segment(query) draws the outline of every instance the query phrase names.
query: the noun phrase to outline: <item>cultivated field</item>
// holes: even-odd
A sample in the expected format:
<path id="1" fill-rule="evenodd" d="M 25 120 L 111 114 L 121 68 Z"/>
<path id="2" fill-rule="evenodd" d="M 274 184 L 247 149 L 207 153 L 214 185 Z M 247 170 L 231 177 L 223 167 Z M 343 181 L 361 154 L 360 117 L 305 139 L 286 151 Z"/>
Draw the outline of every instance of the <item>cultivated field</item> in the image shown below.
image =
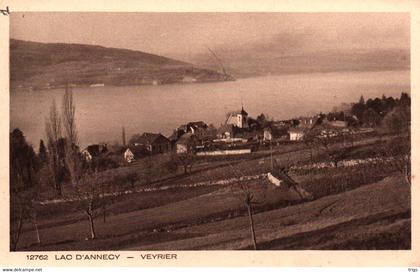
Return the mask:
<path id="1" fill-rule="evenodd" d="M 381 161 L 372 163 L 367 160 L 383 148 L 391 138 L 387 137 L 380 139 L 373 137 L 354 142 L 348 159 L 366 160 L 366 163 L 349 166 L 327 167 L 309 169 L 302 167 L 311 163 L 307 149 L 303 144 L 276 146 L 272 156 L 269 150 L 262 150 L 241 157 L 205 158 L 196 161 L 189 173 L 164 171 L 165 155 L 153 158 L 151 170 L 144 168 L 145 162 L 141 161 L 129 166 L 100 173 L 99 178 L 110 191 L 106 196 L 106 204 L 97 209 L 95 217 L 96 239 L 90 240 L 90 227 L 86 215 L 80 209 L 80 200 L 69 197 L 59 201 L 46 197 L 37 210 L 37 222 L 42 244 L 37 244 L 34 226 L 28 220 L 23 226 L 23 231 L 17 250 L 192 250 L 223 249 L 253 249 L 249 219 L 244 201 L 244 193 L 237 184 L 246 182 L 250 193 L 254 196 L 253 213 L 254 226 L 258 249 L 410 249 L 411 229 L 410 188 L 398 171 Z M 285 185 L 276 186 L 269 182 L 266 175 L 269 171 L 275 173 L 277 168 L 291 165 L 296 166 L 287 172 L 313 198 L 304 200 L 291 188 Z M 138 179 L 128 185 L 124 183 L 124 178 L 135 172 Z M 314 151 L 317 162 L 326 161 L 323 151 Z M 347 146 L 341 144 L 335 144 L 337 151 Z"/>

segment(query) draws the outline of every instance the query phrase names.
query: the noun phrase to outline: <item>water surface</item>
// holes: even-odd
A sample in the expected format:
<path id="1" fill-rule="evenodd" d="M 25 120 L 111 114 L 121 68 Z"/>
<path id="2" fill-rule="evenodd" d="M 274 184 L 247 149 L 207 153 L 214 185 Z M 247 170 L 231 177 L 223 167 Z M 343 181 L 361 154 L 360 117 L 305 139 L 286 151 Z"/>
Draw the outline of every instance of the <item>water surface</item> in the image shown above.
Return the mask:
<path id="1" fill-rule="evenodd" d="M 242 103 L 247 112 L 254 117 L 263 112 L 274 119 L 282 119 L 328 111 L 344 102 L 356 102 L 362 94 L 367 98 L 381 96 L 399 96 L 402 91 L 410 92 L 410 71 L 382 71 L 380 72 L 356 72 L 320 73 L 259 77 L 242 79 L 232 82 L 146 86 L 79 88 L 73 89 L 76 103 L 76 116 L 81 146 L 99 142 L 121 142 L 121 130 L 124 126 L 128 139 L 133 133 L 152 132 L 160 132 L 167 136 L 180 125 L 187 122 L 200 120 L 218 126 L 225 121 L 226 112 L 240 108 Z M 38 148 L 40 138 L 45 138 L 44 127 L 46 117 L 53 99 L 60 107 L 63 93 L 63 89 L 29 92 L 11 92 L 10 111 L 11 129 L 18 127 L 24 132 L 28 141 Z"/>

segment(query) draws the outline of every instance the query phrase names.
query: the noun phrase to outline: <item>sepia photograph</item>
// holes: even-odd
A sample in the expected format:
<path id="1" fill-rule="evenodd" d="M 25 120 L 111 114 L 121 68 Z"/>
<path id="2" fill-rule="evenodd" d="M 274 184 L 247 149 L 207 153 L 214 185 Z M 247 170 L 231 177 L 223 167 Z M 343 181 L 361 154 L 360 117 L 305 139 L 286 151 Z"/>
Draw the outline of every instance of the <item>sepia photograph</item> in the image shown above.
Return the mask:
<path id="1" fill-rule="evenodd" d="M 11 8 L 9 31 L 10 102 L 9 135 L 9 219 L 9 252 L 88 251 L 118 251 L 287 250 L 412 250 L 411 169 L 411 113 L 410 12 L 71 12 L 15 11 Z M 93 252 L 87 258 L 105 258 Z"/>

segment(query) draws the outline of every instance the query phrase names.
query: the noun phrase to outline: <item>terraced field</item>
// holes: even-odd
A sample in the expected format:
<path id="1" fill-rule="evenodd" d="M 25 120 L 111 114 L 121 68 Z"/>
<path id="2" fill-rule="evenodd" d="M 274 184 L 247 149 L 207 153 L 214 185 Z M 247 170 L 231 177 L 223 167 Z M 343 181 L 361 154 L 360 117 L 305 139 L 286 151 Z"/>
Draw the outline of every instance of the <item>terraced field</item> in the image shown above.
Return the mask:
<path id="1" fill-rule="evenodd" d="M 262 152 L 261 156 L 253 156 L 236 160 L 200 161 L 188 175 L 177 174 L 147 183 L 139 182 L 138 186 L 123 193 L 110 196 L 106 208 L 97 210 L 95 220 L 97 238 L 93 240 L 88 239 L 90 232 L 89 222 L 86 215 L 79 209 L 77 201 L 46 201 L 38 210 L 38 227 L 42 243 L 38 246 L 33 224 L 26 220 L 17 250 L 31 251 L 36 250 L 213 250 L 252 249 L 249 219 L 244 201 L 244 193 L 237 184 L 246 182 L 255 202 L 252 207 L 258 250 L 277 249 L 409 249 L 411 245 L 411 224 L 410 187 L 396 171 L 379 163 L 317 169 L 309 176 L 306 171 L 291 171 L 290 174 L 300 187 L 312 195 L 311 199 L 301 199 L 294 189 L 286 184 L 276 186 L 268 180 L 266 175 L 270 159 Z M 274 154 L 275 161 L 291 161 L 295 164 L 307 160 L 307 153 L 303 150 L 289 150 Z M 138 170 L 142 167 L 137 164 L 125 169 L 115 169 L 120 172 Z M 372 148 L 376 143 L 371 142 L 367 145 L 360 145 L 360 149 Z"/>

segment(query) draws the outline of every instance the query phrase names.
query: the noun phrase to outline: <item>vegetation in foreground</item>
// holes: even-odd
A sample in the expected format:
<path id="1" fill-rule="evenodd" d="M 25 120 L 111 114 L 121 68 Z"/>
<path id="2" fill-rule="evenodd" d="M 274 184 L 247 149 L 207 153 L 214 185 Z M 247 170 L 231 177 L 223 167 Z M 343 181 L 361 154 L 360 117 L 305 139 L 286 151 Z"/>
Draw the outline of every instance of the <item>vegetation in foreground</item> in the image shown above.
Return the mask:
<path id="1" fill-rule="evenodd" d="M 260 159 L 242 160 L 210 169 L 205 161 L 203 169 L 200 164 L 195 165 L 198 170 L 186 176 L 182 174 L 176 175 L 170 179 L 149 185 L 136 182 L 135 189 L 156 188 L 155 191 L 132 192 L 104 198 L 106 205 L 97 207 L 94 215 L 95 239 L 91 241 L 90 228 L 82 209 L 86 206 L 81 199 L 68 202 L 49 202 L 36 208 L 38 232 L 30 220 L 23 224 L 18 250 L 33 250 L 114 249 L 241 249 L 254 248 L 251 238 L 247 207 L 243 200 L 243 194 L 240 188 L 229 185 L 202 185 L 194 187 L 194 180 L 202 182 L 204 177 L 217 177 L 218 173 L 223 173 L 223 179 L 235 177 L 240 172 L 249 170 L 249 165 L 259 164 L 262 168 L 247 173 L 252 174 L 265 172 L 270 163 L 270 158 Z M 254 203 L 252 207 L 255 238 L 258 249 L 290 249 L 313 248 L 336 249 L 382 249 L 409 248 L 410 234 L 410 188 L 399 171 L 384 162 L 350 167 L 335 167 L 309 170 L 290 170 L 290 174 L 305 190 L 313 195 L 312 201 L 302 201 L 286 187 L 277 187 L 261 178 L 247 181 Z M 280 163 L 284 159 L 289 162 L 294 158 L 306 153 L 299 150 L 291 153 L 275 155 L 274 160 Z M 363 154 L 380 150 L 378 143 L 359 146 L 353 154 Z M 271 228 L 266 227 L 267 222 L 277 222 L 281 224 Z M 379 202 L 374 211 L 369 210 L 374 200 Z M 272 232 L 281 234 L 280 238 L 269 238 Z M 301 215 L 310 212 L 315 214 L 308 218 Z M 396 207 L 402 210 L 397 214 L 391 213 Z M 125 170 L 140 169 L 138 164 Z M 330 228 L 334 229 L 335 236 L 331 236 Z M 300 225 L 305 231 L 296 230 Z M 40 242 L 35 238 L 39 232 Z M 384 147 L 391 142 L 383 142 Z M 336 211 L 340 216 L 333 215 Z M 347 219 L 352 221 L 345 224 Z"/>

